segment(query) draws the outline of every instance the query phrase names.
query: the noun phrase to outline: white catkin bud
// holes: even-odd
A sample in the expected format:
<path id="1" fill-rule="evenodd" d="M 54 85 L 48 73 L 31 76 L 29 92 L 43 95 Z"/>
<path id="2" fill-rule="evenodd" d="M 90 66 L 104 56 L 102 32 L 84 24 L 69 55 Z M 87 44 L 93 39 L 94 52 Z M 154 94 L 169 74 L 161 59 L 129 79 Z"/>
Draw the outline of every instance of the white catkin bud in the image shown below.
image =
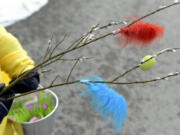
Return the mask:
<path id="1" fill-rule="evenodd" d="M 48 40 L 48 44 L 51 44 L 52 40 Z"/>
<path id="2" fill-rule="evenodd" d="M 87 59 L 87 57 L 82 57 L 78 60 L 83 61 L 85 59 Z"/>
<path id="3" fill-rule="evenodd" d="M 167 75 L 171 76 L 175 74 L 174 73 L 170 73 Z"/>
<path id="4" fill-rule="evenodd" d="M 141 64 L 145 62 L 146 61 L 142 60 L 140 62 Z"/>
<path id="5" fill-rule="evenodd" d="M 125 25 L 127 25 L 127 21 L 125 21 L 121 22 Z"/>
<path id="6" fill-rule="evenodd" d="M 159 52 L 160 54 L 170 49 L 171 48 L 168 48 L 164 49 Z"/>
<path id="7" fill-rule="evenodd" d="M 95 27 L 97 28 L 94 28 L 94 32 L 95 31 L 99 30 L 99 27 Z"/>
<path id="8" fill-rule="evenodd" d="M 80 80 L 81 83 L 85 83 L 89 82 L 89 80 Z"/>
<path id="9" fill-rule="evenodd" d="M 115 35 L 119 33 L 120 31 L 120 29 L 112 31 L 113 34 Z"/>
<path id="10" fill-rule="evenodd" d="M 97 25 L 93 25 L 92 27 L 93 29 L 97 27 Z"/>
<path id="11" fill-rule="evenodd" d="M 178 3 L 180 1 L 178 0 L 174 0 L 174 3 Z"/>
<path id="12" fill-rule="evenodd" d="M 116 25 L 118 23 L 116 22 L 111 22 L 110 25 Z"/>
<path id="13" fill-rule="evenodd" d="M 94 34 L 90 34 L 89 36 L 88 34 L 87 40 L 92 40 L 93 39 L 95 35 Z"/>
<path id="14" fill-rule="evenodd" d="M 161 78 L 162 77 L 157 77 L 154 79 L 160 80 Z"/>
<path id="15" fill-rule="evenodd" d="M 165 78 L 163 79 L 168 81 L 169 79 L 170 78 Z"/>
<path id="16" fill-rule="evenodd" d="M 167 6 L 163 5 L 162 5 L 158 7 L 160 8 L 158 9 L 161 9 Z"/>
<path id="17" fill-rule="evenodd" d="M 175 72 L 175 74 L 179 74 L 180 72 Z"/>
<path id="18" fill-rule="evenodd" d="M 172 52 L 176 52 L 177 50 L 176 49 L 172 49 Z"/>

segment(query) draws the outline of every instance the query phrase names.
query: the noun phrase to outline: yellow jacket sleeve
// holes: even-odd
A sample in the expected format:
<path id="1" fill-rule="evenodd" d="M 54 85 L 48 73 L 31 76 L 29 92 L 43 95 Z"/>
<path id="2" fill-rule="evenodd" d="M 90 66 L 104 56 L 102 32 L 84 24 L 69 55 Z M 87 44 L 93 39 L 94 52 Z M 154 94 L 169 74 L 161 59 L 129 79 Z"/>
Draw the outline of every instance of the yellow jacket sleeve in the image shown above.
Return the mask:
<path id="1" fill-rule="evenodd" d="M 0 27 L 0 83 L 7 82 L 9 82 L 10 77 L 9 79 L 7 76 L 4 72 L 1 72 L 1 68 L 3 67 L 3 68 L 11 77 L 15 77 L 18 76 L 24 66 L 28 67 L 23 71 L 25 71 L 33 67 L 34 63 L 27 55 L 25 51 L 22 48 L 20 44 L 14 36 L 13 36 L 9 33 L 1 26 Z M 0 135 L 22 135 L 24 134 L 20 123 L 16 123 L 8 119 L 7 116 L 6 116 L 0 124 Z M 21 58 L 22 57 L 24 58 Z M 2 73 L 4 74 L 1 74 Z M 4 75 L 6 76 L 3 76 Z"/>
<path id="2" fill-rule="evenodd" d="M 26 52 L 22 47 L 18 40 L 11 34 L 5 30 L 5 28 L 0 25 L 0 61 L 1 69 L 9 74 L 10 78 L 15 78 L 24 72 L 28 70 L 33 68 L 34 67 L 34 63 L 32 59 L 30 58 Z"/>

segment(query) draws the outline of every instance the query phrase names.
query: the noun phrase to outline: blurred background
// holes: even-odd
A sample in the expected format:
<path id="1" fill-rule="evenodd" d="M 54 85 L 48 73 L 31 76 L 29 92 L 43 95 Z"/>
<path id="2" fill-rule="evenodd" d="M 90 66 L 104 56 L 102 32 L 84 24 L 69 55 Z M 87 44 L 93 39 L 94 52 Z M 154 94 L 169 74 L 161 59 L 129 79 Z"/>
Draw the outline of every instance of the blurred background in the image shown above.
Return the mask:
<path id="1" fill-rule="evenodd" d="M 132 15 L 141 16 L 159 7 L 172 2 L 167 0 L 153 0 L 149 1 L 141 0 L 57 0 L 50 0 L 42 9 L 26 19 L 7 27 L 8 31 L 14 34 L 20 41 L 31 57 L 38 63 L 44 55 L 49 41 L 53 32 L 53 42 L 55 43 L 62 39 L 64 34 L 67 34 L 67 38 L 57 51 L 61 51 L 73 41 L 88 31 L 91 26 L 98 23 L 102 24 L 106 24 L 112 21 L 124 20 Z M 180 131 L 179 127 L 180 123 L 180 78 L 178 76 L 167 80 L 145 84 L 127 85 L 112 85 L 110 86 L 125 97 L 128 103 L 129 116 L 123 127 L 121 135 L 179 135 Z M 114 37 L 108 37 L 72 53 L 65 56 L 67 58 L 75 58 L 79 56 L 92 57 L 94 58 L 79 63 L 73 72 L 70 80 L 77 79 L 88 76 L 97 75 L 107 80 L 111 79 L 117 75 L 137 64 L 144 56 L 169 47 L 179 47 L 180 39 L 180 6 L 175 6 L 151 16 L 144 20 L 165 27 L 165 36 L 159 41 L 155 42 L 147 48 L 142 49 L 137 47 L 129 46 L 121 50 L 121 45 L 117 42 Z M 60 105 L 56 114 L 54 129 L 54 135 L 111 135 L 116 134 L 109 123 L 101 119 L 101 117 L 93 111 L 87 101 L 79 95 L 85 88 L 78 84 L 66 86 L 51 89 L 60 97 Z M 160 76 L 167 75 L 168 73 L 180 71 L 179 67 L 180 61 L 179 52 L 174 53 L 167 53 L 158 57 L 156 66 L 152 69 L 145 72 L 138 69 L 124 77 L 121 81 L 145 80 L 154 78 Z M 49 84 L 58 73 L 62 77 L 56 82 L 65 80 L 74 62 L 58 62 L 46 68 L 52 71 L 45 73 L 41 76 L 41 83 L 44 87 Z"/>

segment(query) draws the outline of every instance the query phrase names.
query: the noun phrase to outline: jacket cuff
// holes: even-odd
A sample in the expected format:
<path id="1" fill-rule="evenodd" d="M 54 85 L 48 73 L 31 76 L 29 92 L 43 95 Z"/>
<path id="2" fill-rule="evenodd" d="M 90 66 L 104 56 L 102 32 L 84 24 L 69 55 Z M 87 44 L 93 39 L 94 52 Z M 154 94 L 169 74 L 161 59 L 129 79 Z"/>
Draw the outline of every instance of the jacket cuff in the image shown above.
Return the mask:
<path id="1" fill-rule="evenodd" d="M 1 123 L 4 117 L 8 114 L 8 110 L 1 101 L 0 103 L 0 123 Z"/>

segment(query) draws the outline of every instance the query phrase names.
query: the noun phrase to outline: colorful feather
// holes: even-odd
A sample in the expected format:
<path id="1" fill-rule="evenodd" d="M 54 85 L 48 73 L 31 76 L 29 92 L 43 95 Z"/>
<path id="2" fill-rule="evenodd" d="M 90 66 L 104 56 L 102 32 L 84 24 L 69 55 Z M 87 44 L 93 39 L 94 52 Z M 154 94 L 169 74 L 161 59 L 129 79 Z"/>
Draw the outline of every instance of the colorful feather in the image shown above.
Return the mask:
<path id="1" fill-rule="evenodd" d="M 81 80 L 81 83 L 85 84 L 87 87 L 87 88 L 83 94 L 84 95 L 90 99 L 90 103 L 92 107 L 96 112 L 100 113 L 101 116 L 106 119 L 110 118 L 111 119 L 113 128 L 119 133 L 121 132 L 122 126 L 127 117 L 127 104 L 125 99 L 119 94 L 112 89 L 108 87 L 108 85 L 104 83 L 92 83 L 88 81 L 102 81 L 104 80 L 97 76 L 95 76 L 89 79 Z"/>
<path id="2" fill-rule="evenodd" d="M 155 24 L 146 23 L 141 21 L 138 22 L 128 27 L 125 27 L 119 28 L 118 38 L 123 45 L 124 46 L 125 46 L 129 44 L 133 44 L 141 47 L 145 47 L 147 46 L 155 40 L 163 36 L 164 34 L 164 28 Z"/>

